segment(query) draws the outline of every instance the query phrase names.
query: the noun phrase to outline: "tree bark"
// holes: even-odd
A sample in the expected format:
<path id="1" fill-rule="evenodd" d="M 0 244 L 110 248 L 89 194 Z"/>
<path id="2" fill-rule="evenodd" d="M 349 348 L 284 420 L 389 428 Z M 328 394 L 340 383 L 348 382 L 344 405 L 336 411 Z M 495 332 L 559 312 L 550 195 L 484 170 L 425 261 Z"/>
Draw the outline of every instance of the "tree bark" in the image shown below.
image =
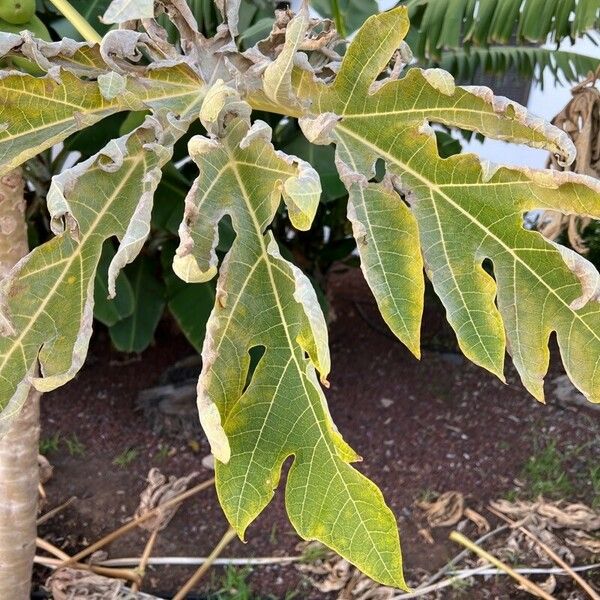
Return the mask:
<path id="1" fill-rule="evenodd" d="M 0 599 L 26 600 L 30 598 L 31 577 L 35 550 L 39 473 L 37 457 L 39 441 L 39 393 L 32 390 L 21 412 L 12 424 L 10 430 L 0 441 Z M 17 261 L 27 254 L 28 250 L 24 195 L 24 183 L 20 169 L 15 169 L 0 180 L 0 279 L 4 278 Z"/>

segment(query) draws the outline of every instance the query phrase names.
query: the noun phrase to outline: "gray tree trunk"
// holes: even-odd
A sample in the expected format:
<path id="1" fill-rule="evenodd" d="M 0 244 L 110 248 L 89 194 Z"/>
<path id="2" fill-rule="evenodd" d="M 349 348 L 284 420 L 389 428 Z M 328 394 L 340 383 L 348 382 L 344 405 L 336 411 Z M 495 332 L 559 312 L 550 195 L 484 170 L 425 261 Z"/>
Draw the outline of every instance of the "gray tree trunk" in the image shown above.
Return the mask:
<path id="1" fill-rule="evenodd" d="M 39 393 L 31 391 L 21 413 L 12 424 L 10 430 L 0 441 L 0 599 L 13 600 L 26 600 L 30 598 L 31 575 L 35 551 L 39 472 L 37 462 L 39 439 Z M 15 169 L 0 180 L 0 279 L 4 278 L 15 263 L 27 253 L 28 249 L 25 218 L 24 183 L 20 169 Z"/>

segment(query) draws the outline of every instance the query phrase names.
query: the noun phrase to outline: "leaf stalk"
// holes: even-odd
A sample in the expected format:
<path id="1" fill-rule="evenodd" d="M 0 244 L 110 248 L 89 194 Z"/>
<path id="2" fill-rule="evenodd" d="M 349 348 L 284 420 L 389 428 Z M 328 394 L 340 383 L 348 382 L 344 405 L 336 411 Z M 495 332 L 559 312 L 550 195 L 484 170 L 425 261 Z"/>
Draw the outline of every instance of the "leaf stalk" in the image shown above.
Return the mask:
<path id="1" fill-rule="evenodd" d="M 340 9 L 339 0 L 331 0 L 331 7 L 334 20 L 336 28 L 340 36 L 345 38 L 347 35 L 344 19 Z"/>
<path id="2" fill-rule="evenodd" d="M 101 43 L 102 38 L 81 14 L 72 6 L 68 0 L 50 0 L 50 1 L 74 27 L 82 36 L 85 41 L 92 43 Z"/>

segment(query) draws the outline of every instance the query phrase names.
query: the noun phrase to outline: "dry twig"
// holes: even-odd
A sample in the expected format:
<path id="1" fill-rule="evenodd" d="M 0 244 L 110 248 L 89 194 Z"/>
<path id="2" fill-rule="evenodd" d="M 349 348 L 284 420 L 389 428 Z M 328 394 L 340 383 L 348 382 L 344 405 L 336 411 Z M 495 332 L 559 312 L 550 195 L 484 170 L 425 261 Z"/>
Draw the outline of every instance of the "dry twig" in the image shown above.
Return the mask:
<path id="1" fill-rule="evenodd" d="M 517 572 L 494 556 L 475 544 L 457 531 L 453 531 L 450 535 L 450 539 L 464 546 L 479 556 L 505 572 L 514 579 L 525 589 L 529 592 L 545 600 L 557 600 L 537 585 L 522 575 Z"/>
<path id="2" fill-rule="evenodd" d="M 153 548 L 157 538 L 159 530 L 155 529 L 150 535 L 148 539 L 136 570 L 139 575 L 139 581 L 134 582 L 132 585 L 132 592 L 137 592 L 141 587 L 142 582 L 145 575 L 145 571 Z"/>
<path id="3" fill-rule="evenodd" d="M 451 570 L 453 566 L 457 564 L 461 560 L 469 554 L 469 550 L 465 549 L 458 554 L 432 576 L 421 584 L 418 589 L 424 588 L 439 580 L 442 576 Z M 507 525 L 499 527 L 477 539 L 474 543 L 478 545 L 500 533 L 508 529 Z"/>
<path id="4" fill-rule="evenodd" d="M 537 544 L 554 562 L 565 570 L 572 578 L 589 596 L 593 600 L 600 600 L 600 595 L 580 576 L 555 552 L 547 545 L 525 527 L 520 525 L 492 507 L 488 507 L 488 510 L 508 523 L 514 528 L 518 528 L 524 534 Z"/>
<path id="5" fill-rule="evenodd" d="M 71 565 L 75 569 L 88 571 L 108 577 L 136 582 L 139 578 L 136 572 L 128 569 L 118 569 L 82 563 L 76 563 Z M 35 563 L 54 568 L 60 567 L 65 560 L 70 560 L 70 556 L 46 540 L 38 537 L 35 542 L 37 546 L 56 557 L 56 559 L 52 559 L 45 557 L 36 557 Z"/>
<path id="6" fill-rule="evenodd" d="M 38 518 L 36 522 L 37 526 L 38 526 L 48 521 L 61 512 L 77 500 L 77 497 L 73 496 L 60 505 L 51 510 L 47 512 L 43 515 Z"/>
<path id="7" fill-rule="evenodd" d="M 231 541 L 236 537 L 235 529 L 229 528 L 215 547 L 204 564 L 199 567 L 199 568 L 173 598 L 173 600 L 184 600 L 188 594 L 197 583 L 211 567 L 214 561 Z"/>
<path id="8" fill-rule="evenodd" d="M 69 566 L 79 561 L 135 528 L 142 522 L 152 517 L 170 507 L 178 504 L 191 497 L 214 484 L 214 477 L 192 488 L 169 500 L 160 506 L 134 519 L 100 539 L 64 562 L 61 566 Z"/>

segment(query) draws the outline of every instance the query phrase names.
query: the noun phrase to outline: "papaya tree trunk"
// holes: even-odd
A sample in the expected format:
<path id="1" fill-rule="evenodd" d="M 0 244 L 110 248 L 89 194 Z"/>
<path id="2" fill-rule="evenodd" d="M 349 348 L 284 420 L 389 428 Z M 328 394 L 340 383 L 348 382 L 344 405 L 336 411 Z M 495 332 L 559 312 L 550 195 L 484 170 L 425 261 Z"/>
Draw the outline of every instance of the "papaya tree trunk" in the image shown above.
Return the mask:
<path id="1" fill-rule="evenodd" d="M 39 439 L 39 393 L 32 390 L 21 412 L 7 433 L 0 441 L 0 598 L 15 600 L 29 599 L 33 561 L 35 550 L 39 473 L 37 460 Z M 4 278 L 16 262 L 26 254 L 28 249 L 25 216 L 24 183 L 20 169 L 15 169 L 0 180 L 0 279 Z"/>

